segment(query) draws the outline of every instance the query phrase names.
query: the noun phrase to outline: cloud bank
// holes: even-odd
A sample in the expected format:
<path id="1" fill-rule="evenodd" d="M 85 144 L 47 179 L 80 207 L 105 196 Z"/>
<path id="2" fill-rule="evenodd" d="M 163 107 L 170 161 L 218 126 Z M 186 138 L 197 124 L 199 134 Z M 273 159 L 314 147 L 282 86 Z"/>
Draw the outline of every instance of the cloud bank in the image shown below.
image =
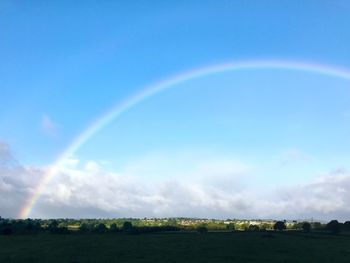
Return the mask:
<path id="1" fill-rule="evenodd" d="M 277 188 L 272 187 L 266 188 L 254 185 L 249 176 L 250 170 L 245 166 L 236 162 L 207 162 L 207 166 L 198 165 L 198 169 L 182 177 L 165 177 L 164 179 L 152 180 L 124 172 L 115 172 L 107 171 L 104 166 L 94 162 L 81 163 L 77 160 L 71 160 L 61 167 L 59 172 L 47 186 L 32 213 L 31 217 L 72 217 L 76 218 L 89 217 L 175 217 L 179 216 L 190 217 L 227 218 L 263 218 L 286 219 L 308 219 L 312 217 L 316 219 L 327 220 L 333 219 L 346 220 L 350 219 L 350 173 L 344 170 L 339 170 L 327 173 L 315 180 L 301 185 L 286 186 Z M 10 148 L 4 143 L 0 143 L 0 216 L 5 217 L 16 217 L 19 211 L 45 172 L 45 167 L 29 167 L 20 165 L 12 155 Z"/>

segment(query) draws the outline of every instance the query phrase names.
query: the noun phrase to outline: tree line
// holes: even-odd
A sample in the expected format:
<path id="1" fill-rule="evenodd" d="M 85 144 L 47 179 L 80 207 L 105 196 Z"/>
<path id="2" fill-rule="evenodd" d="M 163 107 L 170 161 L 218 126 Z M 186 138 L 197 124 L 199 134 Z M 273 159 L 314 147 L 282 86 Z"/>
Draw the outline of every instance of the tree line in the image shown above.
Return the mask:
<path id="1" fill-rule="evenodd" d="M 6 219 L 0 217 L 0 234 L 4 235 L 21 234 L 30 234 L 43 233 L 60 234 L 79 233 L 83 234 L 90 233 L 129 233 L 134 234 L 158 232 L 183 231 L 196 231 L 200 233 L 204 233 L 210 231 L 224 230 L 225 231 L 286 231 L 287 225 L 285 221 L 276 221 L 272 224 L 236 224 L 233 222 L 223 226 L 220 222 L 216 225 L 213 223 L 209 224 L 203 223 L 187 226 L 180 225 L 176 219 L 155 222 L 147 225 L 147 220 L 129 219 L 49 219 L 45 220 L 41 219 Z M 303 222 L 295 223 L 291 226 L 287 229 L 291 231 L 301 231 L 307 233 L 313 231 L 327 231 L 334 234 L 337 234 L 342 231 L 350 231 L 350 221 L 341 223 L 336 220 L 332 220 L 326 224 Z"/>

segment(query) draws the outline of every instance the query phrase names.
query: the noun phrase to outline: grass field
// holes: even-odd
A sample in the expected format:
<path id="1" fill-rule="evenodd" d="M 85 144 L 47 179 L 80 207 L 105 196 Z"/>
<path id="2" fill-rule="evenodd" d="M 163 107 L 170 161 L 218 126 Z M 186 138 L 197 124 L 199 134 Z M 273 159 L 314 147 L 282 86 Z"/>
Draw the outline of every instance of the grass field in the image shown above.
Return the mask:
<path id="1" fill-rule="evenodd" d="M 82 234 L 52 235 L 48 234 L 26 235 L 0 236 L 0 262 L 212 262 L 301 262 L 305 263 L 318 262 L 328 262 L 332 263 L 339 262 L 350 263 L 350 235 L 343 235 L 283 233 L 238 232 L 236 233 L 170 233 L 134 235 L 126 234 Z"/>

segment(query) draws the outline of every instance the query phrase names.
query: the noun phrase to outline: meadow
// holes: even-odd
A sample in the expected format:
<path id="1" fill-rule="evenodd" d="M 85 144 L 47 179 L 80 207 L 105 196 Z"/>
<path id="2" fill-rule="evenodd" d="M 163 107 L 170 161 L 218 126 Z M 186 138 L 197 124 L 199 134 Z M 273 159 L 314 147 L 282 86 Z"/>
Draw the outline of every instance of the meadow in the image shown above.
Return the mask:
<path id="1" fill-rule="evenodd" d="M 239 231 L 235 232 L 210 232 L 206 233 L 186 232 L 153 233 L 143 234 L 109 233 L 102 234 L 92 233 L 56 234 L 44 233 L 21 235 L 0 235 L 0 262 L 212 262 L 280 262 L 291 263 L 350 262 L 350 234 L 342 233 L 337 235 L 328 233 L 305 233 L 292 231 L 280 232 L 269 231 L 265 232 L 248 232 Z"/>

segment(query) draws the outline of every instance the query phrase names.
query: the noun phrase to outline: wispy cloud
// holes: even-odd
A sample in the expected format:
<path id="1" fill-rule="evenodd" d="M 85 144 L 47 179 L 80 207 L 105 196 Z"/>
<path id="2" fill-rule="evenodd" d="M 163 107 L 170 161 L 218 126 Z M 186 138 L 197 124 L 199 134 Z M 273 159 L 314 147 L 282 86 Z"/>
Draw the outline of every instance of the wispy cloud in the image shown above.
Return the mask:
<path id="1" fill-rule="evenodd" d="M 288 165 L 302 162 L 313 161 L 313 157 L 304 152 L 299 149 L 295 148 L 290 148 L 286 150 L 281 154 L 280 159 L 282 165 Z"/>
<path id="2" fill-rule="evenodd" d="M 54 121 L 46 114 L 43 114 L 41 118 L 40 125 L 41 129 L 46 135 L 51 136 L 56 136 L 58 131 L 59 125 Z"/>

